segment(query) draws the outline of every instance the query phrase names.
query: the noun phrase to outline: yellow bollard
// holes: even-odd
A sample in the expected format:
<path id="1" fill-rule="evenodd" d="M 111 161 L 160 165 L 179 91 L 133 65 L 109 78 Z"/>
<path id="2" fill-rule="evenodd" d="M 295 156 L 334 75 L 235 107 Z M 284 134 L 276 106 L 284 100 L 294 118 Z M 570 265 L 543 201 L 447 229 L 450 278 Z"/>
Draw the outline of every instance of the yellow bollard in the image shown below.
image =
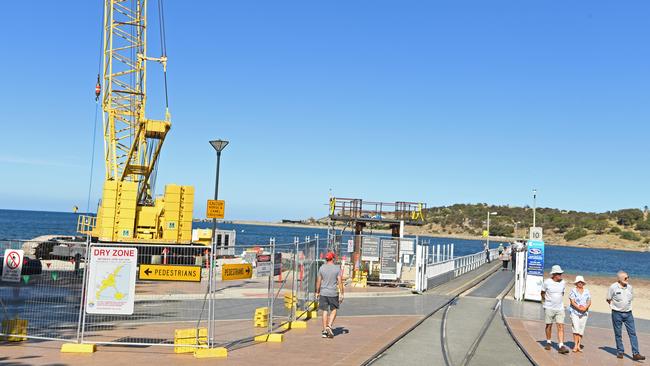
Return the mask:
<path id="1" fill-rule="evenodd" d="M 262 308 L 258 308 L 255 310 L 254 321 L 254 327 L 257 327 L 264 328 L 268 326 L 269 312 L 269 308 L 267 307 L 260 307 Z"/>
<path id="2" fill-rule="evenodd" d="M 10 342 L 18 342 L 27 340 L 27 333 L 28 321 L 23 319 L 15 318 L 15 319 L 2 320 L 2 332 L 9 335 L 5 336 L 5 339 Z"/>
<path id="3" fill-rule="evenodd" d="M 192 328 L 188 329 L 176 329 L 174 335 L 174 353 L 190 353 L 195 352 L 196 346 L 202 345 L 203 346 L 207 345 L 208 341 L 207 336 L 207 328 Z M 198 343 L 197 340 L 197 332 L 198 334 Z"/>

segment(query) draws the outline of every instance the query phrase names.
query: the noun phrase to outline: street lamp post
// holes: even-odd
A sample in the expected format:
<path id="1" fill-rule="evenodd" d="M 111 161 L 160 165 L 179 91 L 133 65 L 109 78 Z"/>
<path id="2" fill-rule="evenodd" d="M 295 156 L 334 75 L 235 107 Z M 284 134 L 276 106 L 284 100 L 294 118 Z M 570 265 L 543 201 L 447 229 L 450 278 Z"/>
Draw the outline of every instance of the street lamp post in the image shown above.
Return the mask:
<path id="1" fill-rule="evenodd" d="M 216 151 L 217 155 L 215 183 L 214 200 L 218 199 L 219 180 L 220 172 L 220 163 L 221 153 L 225 148 L 228 145 L 229 141 L 218 139 L 220 140 L 216 140 L 210 141 L 210 143 Z M 212 218 L 212 244 L 215 240 L 216 226 L 216 218 Z"/>
<path id="2" fill-rule="evenodd" d="M 533 227 L 536 227 L 536 196 L 537 190 L 535 189 L 533 189 Z"/>

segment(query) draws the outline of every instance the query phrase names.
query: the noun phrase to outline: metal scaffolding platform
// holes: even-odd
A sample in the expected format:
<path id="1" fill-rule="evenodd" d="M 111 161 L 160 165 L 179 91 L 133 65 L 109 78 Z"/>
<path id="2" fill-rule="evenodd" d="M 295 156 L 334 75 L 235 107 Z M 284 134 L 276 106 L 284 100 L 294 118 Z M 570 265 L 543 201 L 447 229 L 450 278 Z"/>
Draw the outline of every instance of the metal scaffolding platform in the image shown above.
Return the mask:
<path id="1" fill-rule="evenodd" d="M 374 202 L 364 201 L 360 199 L 332 197 L 329 203 L 329 218 L 334 221 L 362 223 L 385 224 L 391 225 L 398 224 L 402 221 L 408 225 L 423 225 L 425 222 L 424 217 L 425 203 L 411 202 Z"/>

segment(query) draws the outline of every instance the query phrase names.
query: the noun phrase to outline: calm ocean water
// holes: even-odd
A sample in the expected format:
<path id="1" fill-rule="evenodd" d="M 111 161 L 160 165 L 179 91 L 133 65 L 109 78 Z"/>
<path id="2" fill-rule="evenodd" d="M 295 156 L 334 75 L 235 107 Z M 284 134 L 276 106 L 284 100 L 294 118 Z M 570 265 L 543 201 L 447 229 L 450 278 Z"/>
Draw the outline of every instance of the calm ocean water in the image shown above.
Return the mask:
<path id="1" fill-rule="evenodd" d="M 545 266 L 548 270 L 552 264 L 560 264 L 567 272 L 588 275 L 614 275 L 619 269 L 626 269 L 632 276 L 650 278 L 650 252 L 634 252 L 614 250 L 579 248 L 547 245 L 546 250 Z M 57 212 L 22 211 L 18 210 L 0 210 L 0 239 L 29 239 L 42 235 L 52 234 L 65 235 L 75 235 L 76 224 L 78 214 Z M 276 244 L 292 243 L 295 236 L 303 237 L 318 235 L 322 238 L 326 238 L 327 230 L 318 228 L 296 228 L 288 227 L 232 224 L 219 224 L 218 228 L 237 231 L 237 243 L 241 246 L 250 246 L 258 244 L 267 244 L 270 237 L 276 237 Z M 483 241 L 430 237 L 420 237 L 429 240 L 434 244 L 443 244 L 454 243 L 455 255 L 459 256 L 474 253 L 481 250 L 483 246 Z M 210 228 L 212 223 L 194 223 L 194 228 Z M 490 243 L 498 246 L 498 240 Z"/>

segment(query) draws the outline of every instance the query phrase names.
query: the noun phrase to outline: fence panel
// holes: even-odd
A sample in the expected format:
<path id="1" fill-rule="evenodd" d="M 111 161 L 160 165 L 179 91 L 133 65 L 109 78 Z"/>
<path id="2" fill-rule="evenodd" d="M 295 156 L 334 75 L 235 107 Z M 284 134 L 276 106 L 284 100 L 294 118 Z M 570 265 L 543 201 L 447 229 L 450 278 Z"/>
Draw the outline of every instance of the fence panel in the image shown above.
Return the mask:
<path id="1" fill-rule="evenodd" d="M 0 281 L 0 308 L 3 326 L 0 330 L 0 336 L 24 336 L 30 339 L 45 339 L 67 341 L 76 341 L 78 334 L 79 314 L 85 265 L 80 254 L 75 257 L 63 256 L 50 256 L 41 261 L 35 257 L 42 246 L 55 245 L 47 241 L 31 241 L 5 240 L 0 242 L 0 259 L 5 260 L 4 256 L 6 249 L 23 250 L 25 255 L 23 261 L 22 274 L 19 282 L 12 282 Z M 85 243 L 76 243 L 80 251 L 85 251 Z"/>
<path id="2" fill-rule="evenodd" d="M 326 240 L 321 240 L 317 237 L 312 240 L 306 240 L 298 245 L 298 274 L 297 279 L 298 283 L 297 287 L 298 291 L 298 308 L 304 311 L 310 310 L 310 306 L 316 301 L 315 293 L 318 270 L 324 261 L 319 258 L 318 249 L 327 246 Z"/>
<path id="3" fill-rule="evenodd" d="M 82 315 L 81 340 L 85 343 L 128 345 L 144 345 L 173 346 L 177 329 L 208 328 L 210 316 L 210 270 L 212 262 L 209 247 L 178 245 L 101 243 L 91 245 L 89 251 L 89 263 L 101 248 L 137 249 L 138 273 L 133 274 L 129 272 L 129 266 L 102 265 L 98 263 L 87 278 L 88 306 Z M 102 305 L 109 306 L 130 296 L 128 288 L 131 275 L 136 275 L 133 314 L 107 314 L 93 313 L 92 307 Z M 176 344 L 190 348 L 207 347 L 206 334 L 196 334 L 200 339 L 186 335 L 179 335 L 182 340 Z"/>

